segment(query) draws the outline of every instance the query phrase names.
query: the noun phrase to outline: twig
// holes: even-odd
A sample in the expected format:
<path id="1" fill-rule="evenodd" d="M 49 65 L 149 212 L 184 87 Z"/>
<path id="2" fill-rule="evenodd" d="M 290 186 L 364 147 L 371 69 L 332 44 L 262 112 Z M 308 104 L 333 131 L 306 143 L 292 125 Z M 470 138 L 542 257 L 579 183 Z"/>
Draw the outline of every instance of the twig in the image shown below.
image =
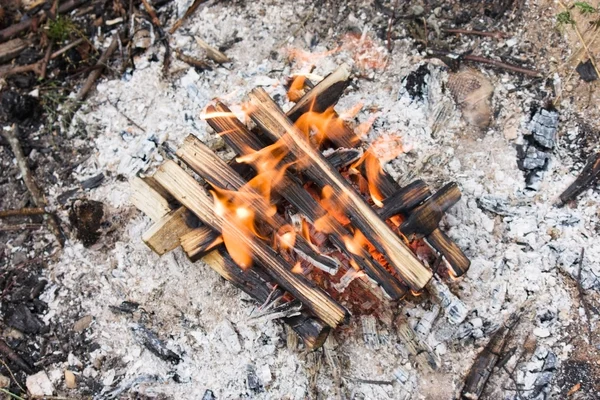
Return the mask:
<path id="1" fill-rule="evenodd" d="M 497 39 L 507 38 L 511 36 L 511 35 L 504 32 L 498 31 L 494 31 L 490 32 L 484 31 L 472 30 L 452 28 L 442 28 L 442 32 L 458 34 L 473 35 L 491 37 Z"/>
<path id="2" fill-rule="evenodd" d="M 54 59 L 58 57 L 73 48 L 84 42 L 85 40 L 84 38 L 80 38 L 71 43 L 56 51 L 51 54 L 50 59 Z"/>
<path id="3" fill-rule="evenodd" d="M 0 339 L 0 353 L 4 354 L 7 358 L 13 362 L 17 367 L 30 376 L 34 372 L 30 366 L 9 346 L 4 340 Z"/>
<path id="4" fill-rule="evenodd" d="M 11 392 L 6 389 L 2 388 L 0 388 L 0 392 L 2 392 L 8 395 L 9 396 L 14 398 L 18 400 L 25 400 L 25 399 Z"/>
<path id="5" fill-rule="evenodd" d="M 0 211 L 0 218 L 3 218 L 15 216 L 26 216 L 41 215 L 46 214 L 47 211 L 43 208 L 37 207 L 39 208 L 24 208 L 12 210 L 8 210 Z"/>
<path id="6" fill-rule="evenodd" d="M 143 132 L 146 133 L 146 130 L 143 128 L 128 116 L 119 109 L 116 104 L 113 104 L 113 103 L 109 101 L 109 104 L 111 104 L 119 114 L 123 116 L 126 120 L 139 129 Z"/>
<path id="7" fill-rule="evenodd" d="M 465 55 L 459 55 L 443 50 L 429 50 L 429 53 L 433 56 L 450 56 L 456 59 L 463 59 L 461 60 L 476 62 L 490 65 L 506 70 L 524 74 L 525 75 L 533 77 L 540 77 L 540 73 L 534 70 L 518 66 L 479 56 L 467 54 Z"/>
<path id="8" fill-rule="evenodd" d="M 162 27 L 162 24 L 161 24 L 153 7 L 149 4 L 147 0 L 142 0 L 142 2 L 147 12 L 150 16 L 153 24 L 158 27 Z"/>
<path id="9" fill-rule="evenodd" d="M 387 48 L 389 53 L 393 52 L 392 51 L 392 42 L 391 37 L 394 19 L 395 19 L 396 11 L 398 4 L 398 0 L 394 1 L 394 5 L 392 13 L 389 18 L 388 23 L 386 39 L 387 39 Z"/>
<path id="10" fill-rule="evenodd" d="M 81 88 L 77 94 L 75 100 L 78 103 L 82 101 L 86 96 L 89 91 L 95 82 L 100 76 L 110 57 L 116 50 L 118 46 L 118 33 L 114 33 L 111 43 L 107 49 L 100 57 L 96 65 L 100 67 L 95 69 L 90 73 L 90 74 Z"/>
<path id="11" fill-rule="evenodd" d="M 36 206 L 42 208 L 47 206 L 46 200 L 42 192 L 36 183 L 28 166 L 18 138 L 19 127 L 15 124 L 11 130 L 5 130 L 4 135 L 11 147 L 12 151 L 15 156 L 21 174 L 27 188 L 31 195 Z M 64 245 L 64 238 L 56 216 L 55 214 L 44 214 L 44 218 L 50 229 L 55 236 L 61 247 Z"/>
<path id="12" fill-rule="evenodd" d="M 208 63 L 207 63 L 203 60 L 193 57 L 192 57 L 181 52 L 180 50 L 176 49 L 175 52 L 178 59 L 190 65 L 191 66 L 203 69 L 210 69 L 210 67 Z"/>
<path id="13" fill-rule="evenodd" d="M 584 256 L 584 248 L 581 248 L 580 258 L 578 262 L 578 273 L 576 283 L 577 288 L 579 297 L 582 304 L 587 321 L 588 334 L 589 344 L 592 344 L 592 337 L 591 316 L 588 304 L 585 298 L 585 294 L 582 285 L 582 276 L 581 278 Z"/>
<path id="14" fill-rule="evenodd" d="M 172 28 L 169 30 L 169 34 L 173 34 L 176 30 L 180 28 L 184 21 L 192 15 L 200 5 L 206 1 L 207 0 L 195 0 L 194 2 L 188 9 L 185 13 L 183 17 L 176 21 Z"/>
<path id="15" fill-rule="evenodd" d="M 200 38 L 196 37 L 195 39 L 198 45 L 205 51 L 208 58 L 215 62 L 219 64 L 230 62 L 230 59 L 222 52 L 207 43 Z"/>
<path id="16" fill-rule="evenodd" d="M 559 199 L 558 206 L 562 205 L 573 199 L 574 199 L 591 185 L 600 177 L 600 153 L 597 153 L 589 157 L 583 169 L 572 184 L 560 195 Z"/>
<path id="17" fill-rule="evenodd" d="M 27 391 L 23 388 L 14 375 L 12 371 L 9 367 L 5 361 L 0 358 L 0 361 L 7 370 L 15 383 L 20 388 L 22 392 L 26 392 Z"/>

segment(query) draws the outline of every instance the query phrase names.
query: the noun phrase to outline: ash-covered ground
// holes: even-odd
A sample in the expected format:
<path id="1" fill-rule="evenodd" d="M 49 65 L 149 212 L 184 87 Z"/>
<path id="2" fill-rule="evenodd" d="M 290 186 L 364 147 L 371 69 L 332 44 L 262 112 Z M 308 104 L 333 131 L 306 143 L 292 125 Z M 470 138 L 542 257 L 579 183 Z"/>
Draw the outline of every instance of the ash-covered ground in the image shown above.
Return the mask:
<path id="1" fill-rule="evenodd" d="M 388 4 L 261 1 L 205 4 L 170 39 L 171 47 L 200 55 L 195 36 L 217 46 L 229 43 L 226 53 L 233 62 L 200 71 L 174 58 L 168 78 L 162 75 L 162 44 L 157 43 L 135 58 L 135 68 L 118 79 L 103 80 L 58 140 L 71 152 L 68 172 L 40 163 L 35 170 L 52 205 L 57 207 L 64 226 L 71 226 L 67 215 L 82 206 L 98 219 L 99 239 L 89 247 L 73 231 L 63 250 L 53 248 L 53 237 L 48 232 L 1 233 L 5 270 L 24 281 L 48 280 L 39 297 L 25 304 L 42 325 L 23 332 L 10 319 L 19 305 L 15 298 L 2 308 L 3 337 L 47 375 L 55 395 L 71 398 L 252 398 L 451 399 L 458 395 L 475 357 L 512 313 L 524 310 L 501 355 L 503 366 L 494 370 L 482 399 L 527 399 L 566 398 L 599 399 L 600 341 L 595 328 L 598 321 L 600 196 L 593 186 L 573 202 L 558 208 L 558 196 L 571 183 L 589 155 L 598 150 L 597 110 L 591 88 L 568 74 L 563 64 L 576 42 L 555 27 L 555 14 L 561 10 L 548 1 L 513 3 L 503 11 L 493 4 L 401 5 L 402 14 L 426 18 L 430 31 L 462 18 L 468 26 L 512 33 L 511 39 L 456 37 L 444 39 L 459 53 L 473 48 L 481 55 L 496 55 L 528 61 L 529 66 L 548 73 L 548 79 L 536 79 L 467 62 L 454 72 L 438 60 L 428 58 L 410 17 L 389 27 Z M 458 182 L 464 197 L 449 212 L 441 226 L 473 262 L 467 275 L 447 284 L 470 310 L 462 324 L 452 325 L 427 294 L 395 304 L 382 304 L 375 314 L 377 337 L 363 335 L 370 317 L 355 316 L 349 325 L 336 330 L 326 349 L 311 353 L 288 347 L 285 328 L 279 323 L 249 321 L 257 305 L 201 262 L 192 264 L 179 249 L 160 258 L 144 245 L 140 237 L 152 223 L 129 203 L 129 179 L 140 173 L 150 173 L 165 159 L 164 144 L 175 147 L 191 132 L 228 159 L 233 156 L 200 118 L 203 108 L 216 96 L 233 106 L 241 104 L 250 90 L 260 85 L 286 109 L 290 108 L 284 83 L 292 73 L 307 72 L 324 77 L 342 63 L 352 65 L 354 80 L 335 109 L 345 111 L 362 101 L 363 109 L 352 121 L 358 127 L 374 122 L 365 139 L 371 143 L 383 136 L 400 137 L 406 152 L 387 164 L 385 169 L 403 185 L 418 177 L 435 189 L 450 181 Z M 440 361 L 435 369 L 416 361 L 398 334 L 401 324 L 417 325 L 427 319 L 434 322 L 423 338 Z M 2 165 L 2 209 L 23 207 L 25 189 L 19 181 L 9 148 L 0 146 Z M 557 116 L 553 146 L 534 141 L 542 108 Z M 27 143 L 51 143 L 51 132 L 33 129 Z M 522 165 L 529 146 L 543 153 L 529 170 Z M 173 1 L 171 23 L 188 8 L 188 1 Z M 105 179 L 95 188 L 83 190 L 80 183 L 103 173 Z M 64 370 L 73 371 L 77 388 L 65 387 Z M 33 146 L 28 157 L 33 162 L 44 150 Z M 385 44 L 390 30 L 393 43 L 391 54 Z M 566 48 L 551 52 L 550 43 Z M 468 93 L 483 87 L 475 99 Z"/>

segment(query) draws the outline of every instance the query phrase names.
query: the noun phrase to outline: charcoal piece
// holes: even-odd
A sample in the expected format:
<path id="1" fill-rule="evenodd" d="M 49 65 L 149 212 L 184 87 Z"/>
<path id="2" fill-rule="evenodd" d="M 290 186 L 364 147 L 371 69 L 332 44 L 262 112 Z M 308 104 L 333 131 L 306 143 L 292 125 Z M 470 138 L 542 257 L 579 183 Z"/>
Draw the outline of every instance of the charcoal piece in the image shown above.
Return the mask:
<path id="1" fill-rule="evenodd" d="M 109 306 L 110 309 L 114 312 L 122 313 L 126 314 L 130 314 L 137 310 L 139 307 L 139 303 L 128 301 L 124 301 L 118 306 Z"/>
<path id="2" fill-rule="evenodd" d="M 424 100 L 425 95 L 426 93 L 427 79 L 430 73 L 427 64 L 423 64 L 415 70 L 409 73 L 402 81 L 405 89 L 409 96 L 414 100 Z"/>
<path id="3" fill-rule="evenodd" d="M 180 356 L 166 347 L 166 344 L 158 338 L 158 336 L 143 325 L 137 325 L 131 329 L 135 336 L 141 343 L 145 347 L 158 357 L 165 361 L 170 362 L 177 365 L 181 360 Z"/>
<path id="4" fill-rule="evenodd" d="M 555 147 L 556 134 L 558 127 L 558 122 L 559 116 L 557 111 L 552 109 L 548 109 L 540 108 L 533 116 L 529 124 L 529 129 L 532 135 L 532 138 L 535 143 L 547 149 L 551 149 Z"/>
<path id="5" fill-rule="evenodd" d="M 556 354 L 552 352 L 549 352 L 544 362 L 542 370 L 545 372 L 554 371 L 555 371 L 557 366 L 558 360 Z"/>
<path id="6" fill-rule="evenodd" d="M 23 304 L 18 304 L 14 309 L 9 315 L 6 322 L 8 325 L 22 332 L 35 334 L 41 331 L 44 326 L 44 324 L 29 310 L 27 306 Z"/>
<path id="7" fill-rule="evenodd" d="M 249 363 L 246 367 L 246 380 L 247 386 L 249 390 L 255 393 L 258 393 L 262 391 L 262 386 L 258 377 L 254 366 L 250 364 Z"/>
<path id="8" fill-rule="evenodd" d="M 208 389 L 203 393 L 202 400 L 216 400 L 216 398 L 212 390 Z"/>
<path id="9" fill-rule="evenodd" d="M 586 62 L 580 62 L 576 68 L 576 72 L 580 75 L 581 79 L 586 82 L 591 82 L 597 80 L 598 76 L 595 69 L 593 64 L 589 58 Z"/>
<path id="10" fill-rule="evenodd" d="M 543 151 L 538 149 L 534 146 L 530 145 L 525 145 L 523 146 L 518 146 L 517 149 L 519 161 L 518 160 L 518 165 L 520 169 L 526 171 L 530 171 L 538 169 L 545 169 L 549 158 L 549 154 Z"/>
<path id="11" fill-rule="evenodd" d="M 39 101 L 34 97 L 27 95 L 22 95 L 14 91 L 5 91 L 2 95 L 0 103 L 3 110 L 6 113 L 10 120 L 15 122 L 22 121 L 28 118 L 33 118 L 38 114 L 39 108 Z"/>
<path id="12" fill-rule="evenodd" d="M 100 236 L 100 229 L 102 220 L 104 216 L 103 203 L 84 199 L 75 201 L 69 213 L 69 221 L 76 231 L 76 235 L 77 239 L 81 240 L 84 246 L 88 247 L 96 243 Z"/>
<path id="13" fill-rule="evenodd" d="M 105 177 L 103 173 L 99 173 L 99 174 L 90 178 L 86 179 L 81 182 L 81 185 L 84 190 L 87 189 L 92 189 L 100 186 L 104 180 Z"/>

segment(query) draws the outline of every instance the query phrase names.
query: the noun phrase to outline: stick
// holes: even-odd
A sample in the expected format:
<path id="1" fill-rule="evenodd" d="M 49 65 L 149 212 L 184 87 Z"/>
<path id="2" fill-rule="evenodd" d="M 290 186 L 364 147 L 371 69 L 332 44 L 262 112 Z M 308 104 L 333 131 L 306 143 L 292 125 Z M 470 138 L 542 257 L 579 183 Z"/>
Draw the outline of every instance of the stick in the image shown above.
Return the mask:
<path id="1" fill-rule="evenodd" d="M 491 65 L 501 69 L 514 72 L 521 73 L 528 76 L 535 77 L 539 77 L 542 75 L 537 71 L 523 67 L 521 67 L 495 60 L 479 56 L 469 54 L 463 55 L 457 55 L 450 52 L 443 50 L 431 49 L 427 51 L 434 57 L 441 56 L 449 56 L 455 59 L 461 59 L 466 61 L 470 61 L 479 63 Z"/>
<path id="2" fill-rule="evenodd" d="M 576 179 L 560 196 L 560 201 L 558 205 L 563 205 L 571 200 L 575 199 L 579 195 L 600 177 L 600 153 L 597 153 L 589 157 L 585 166 Z"/>
<path id="3" fill-rule="evenodd" d="M 199 260 L 218 247 L 223 243 L 223 239 L 221 235 L 208 227 L 202 226 L 192 230 L 179 238 L 180 243 L 183 249 L 190 261 L 194 262 Z"/>
<path id="4" fill-rule="evenodd" d="M 466 29 L 448 28 L 442 28 L 442 31 L 449 33 L 460 34 L 471 35 L 491 37 L 497 39 L 507 38 L 511 36 L 511 35 L 504 32 L 498 31 L 487 32 L 487 31 L 470 30 Z"/>
<path id="5" fill-rule="evenodd" d="M 194 2 L 188 9 L 185 13 L 183 17 L 176 21 L 176 22 L 173 26 L 169 31 L 170 34 L 172 34 L 183 25 L 184 21 L 192 15 L 200 5 L 206 1 L 207 0 L 194 0 Z"/>
<path id="6" fill-rule="evenodd" d="M 262 88 L 256 88 L 250 94 L 250 102 L 252 106 L 250 113 L 251 118 L 268 134 L 275 140 L 282 140 L 289 150 L 298 160 L 302 160 L 301 167 L 310 178 L 321 187 L 330 186 L 340 202 L 344 205 L 353 223 L 381 253 L 385 255 L 392 267 L 413 290 L 421 290 L 432 277 L 432 273 L 419 262 L 412 252 L 391 230 L 340 174 L 330 166 L 321 154 L 317 152 L 279 108 Z"/>
<path id="7" fill-rule="evenodd" d="M 92 71 L 77 94 L 75 98 L 76 102 L 80 102 L 84 99 L 91 88 L 102 73 L 103 69 L 107 66 L 107 63 L 109 59 L 118 47 L 119 42 L 118 33 L 115 33 L 109 46 L 106 51 L 104 51 L 98 60 L 96 64 L 97 68 Z"/>
<path id="8" fill-rule="evenodd" d="M 197 44 L 206 51 L 207 57 L 213 61 L 219 64 L 230 62 L 230 59 L 223 53 L 217 49 L 211 46 L 200 38 L 196 37 L 195 39 Z"/>
<path id="9" fill-rule="evenodd" d="M 4 354 L 7 358 L 13 362 L 17 367 L 27 374 L 30 375 L 34 373 L 33 369 L 7 344 L 4 340 L 0 339 L 0 353 Z"/>
<path id="10" fill-rule="evenodd" d="M 25 184 L 32 197 L 34 204 L 39 208 L 43 208 L 47 206 L 47 202 L 42 192 L 36 183 L 30 169 L 27 164 L 27 161 L 24 155 L 18 138 L 19 132 L 19 127 L 15 124 L 11 130 L 4 130 L 4 136 L 10 145 Z M 64 237 L 59 224 L 58 219 L 55 214 L 46 213 L 48 214 L 44 214 L 44 218 L 50 229 L 55 236 L 61 248 L 64 244 Z"/>
<path id="11" fill-rule="evenodd" d="M 219 232 L 226 229 L 237 233 L 241 243 L 252 249 L 252 253 L 256 260 L 265 267 L 274 280 L 309 308 L 318 317 L 333 328 L 349 319 L 349 312 L 303 276 L 297 275 L 291 272 L 292 267 L 279 256 L 275 251 L 262 241 L 247 237 L 243 234 L 235 224 L 215 214 L 213 201 L 205 192 L 200 184 L 173 161 L 166 161 L 158 170 L 154 176 L 157 182 L 173 195 L 177 200 L 200 218 L 206 225 Z"/>
<path id="12" fill-rule="evenodd" d="M 0 218 L 3 218 L 17 216 L 27 216 L 42 215 L 47 213 L 46 208 L 23 208 L 15 210 L 8 210 L 0 211 Z"/>
<path id="13" fill-rule="evenodd" d="M 393 299 L 399 299 L 405 295 L 407 288 L 400 281 L 374 260 L 366 250 L 362 249 L 358 256 L 347 250 L 343 237 L 352 237 L 351 233 L 333 218 L 325 218 L 327 229 L 331 234 L 330 239 L 335 246 L 353 260 L 366 272 L 369 277 L 379 284 L 386 293 Z M 263 148 L 264 144 L 237 119 L 232 115 L 230 110 L 221 103 L 217 103 L 216 107 L 210 106 L 206 109 L 208 116 L 207 121 L 211 127 L 223 137 L 226 143 L 239 154 L 246 155 Z M 318 220 L 327 215 L 327 211 L 303 189 L 299 183 L 287 175 L 274 187 L 275 191 L 296 207 L 313 225 Z M 212 118 L 211 114 L 216 115 L 221 115 Z"/>

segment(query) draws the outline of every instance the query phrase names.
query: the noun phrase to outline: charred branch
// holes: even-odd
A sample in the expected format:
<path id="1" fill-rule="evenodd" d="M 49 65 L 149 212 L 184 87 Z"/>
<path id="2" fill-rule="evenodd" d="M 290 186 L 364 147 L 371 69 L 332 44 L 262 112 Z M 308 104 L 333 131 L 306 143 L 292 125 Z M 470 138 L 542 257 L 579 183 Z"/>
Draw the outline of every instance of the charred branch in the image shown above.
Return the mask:
<path id="1" fill-rule="evenodd" d="M 560 201 L 562 205 L 575 198 L 595 182 L 600 175 L 600 152 L 588 158 L 586 165 L 576 179 L 560 196 Z"/>
<path id="2" fill-rule="evenodd" d="M 420 180 L 416 180 L 408 185 L 395 191 L 391 196 L 386 198 L 383 202 L 383 207 L 379 211 L 380 217 L 385 220 L 395 215 L 401 214 L 405 214 L 417 206 L 430 196 L 431 196 L 431 191 L 424 181 Z"/>
<path id="3" fill-rule="evenodd" d="M 179 241 L 184 251 L 190 260 L 194 262 L 199 260 L 222 244 L 223 243 L 223 239 L 221 235 L 213 230 L 205 226 L 201 226 L 188 232 L 180 237 Z"/>

